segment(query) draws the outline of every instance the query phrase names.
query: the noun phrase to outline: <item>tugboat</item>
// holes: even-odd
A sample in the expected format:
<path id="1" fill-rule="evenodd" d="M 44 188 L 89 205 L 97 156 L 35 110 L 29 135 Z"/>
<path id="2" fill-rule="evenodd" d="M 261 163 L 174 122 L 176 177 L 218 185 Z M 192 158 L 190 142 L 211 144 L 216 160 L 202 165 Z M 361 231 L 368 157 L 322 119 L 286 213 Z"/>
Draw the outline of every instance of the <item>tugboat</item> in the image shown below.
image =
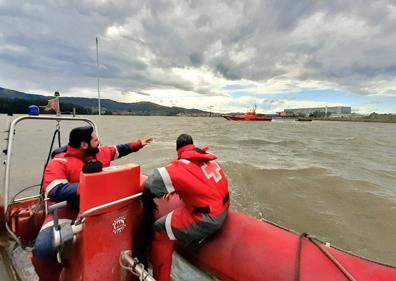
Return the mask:
<path id="1" fill-rule="evenodd" d="M 155 281 L 147 268 L 134 258 L 141 234 L 142 204 L 140 200 L 142 193 L 142 185 L 146 178 L 140 171 L 140 165 L 130 164 L 108 167 L 101 172 L 81 175 L 79 188 L 80 192 L 80 212 L 78 218 L 71 224 L 66 225 L 57 220 L 57 208 L 62 206 L 62 202 L 48 207 L 40 194 L 22 198 L 18 195 L 10 197 L 10 174 L 14 135 L 18 123 L 27 119 L 43 123 L 43 127 L 49 125 L 44 120 L 56 121 L 59 126 L 60 121 L 84 121 L 97 128 L 90 119 L 65 117 L 22 116 L 14 120 L 10 125 L 8 132 L 8 143 L 6 153 L 4 188 L 2 192 L 3 202 L 0 206 L 0 229 L 2 233 L 0 247 L 0 280 L 35 281 L 37 277 L 30 263 L 30 248 L 48 211 L 54 215 L 53 233 L 54 237 L 53 244 L 59 252 L 59 260 L 65 264 L 60 280 L 65 281 L 81 280 L 86 281 L 96 280 L 117 281 L 136 280 L 136 275 L 142 280 Z M 298 281 L 332 281 L 336 280 L 383 281 L 396 280 L 396 267 L 371 261 L 336 248 L 306 234 L 299 234 L 270 222 L 255 219 L 231 209 L 222 230 L 209 239 L 194 253 L 187 253 L 179 248 L 178 253 L 186 258 L 207 276 L 213 276 L 215 280 L 234 281 L 242 280 L 257 281 L 291 280 Z M 157 218 L 183 204 L 176 194 L 167 199 L 160 199 L 156 201 L 159 208 Z M 176 280 L 204 280 L 188 273 Z M 57 134 L 55 130 L 54 139 Z"/>
<path id="2" fill-rule="evenodd" d="M 255 103 L 252 109 L 244 114 L 238 115 L 223 115 L 224 118 L 228 120 L 237 121 L 271 121 L 272 119 L 272 117 L 262 114 L 256 114 L 256 103 Z"/>

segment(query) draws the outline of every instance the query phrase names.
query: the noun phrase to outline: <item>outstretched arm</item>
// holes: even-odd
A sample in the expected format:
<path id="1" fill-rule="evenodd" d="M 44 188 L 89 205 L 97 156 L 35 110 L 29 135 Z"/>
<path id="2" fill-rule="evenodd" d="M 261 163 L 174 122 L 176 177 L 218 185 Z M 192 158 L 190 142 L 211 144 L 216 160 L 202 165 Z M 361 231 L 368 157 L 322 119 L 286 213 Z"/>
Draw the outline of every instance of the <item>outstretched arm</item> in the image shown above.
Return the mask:
<path id="1" fill-rule="evenodd" d="M 120 144 L 115 146 L 115 154 L 112 160 L 117 159 L 130 154 L 130 153 L 139 151 L 142 148 L 148 144 L 150 144 L 151 143 L 153 139 L 151 138 L 147 138 L 142 140 L 138 140 L 125 144 Z"/>

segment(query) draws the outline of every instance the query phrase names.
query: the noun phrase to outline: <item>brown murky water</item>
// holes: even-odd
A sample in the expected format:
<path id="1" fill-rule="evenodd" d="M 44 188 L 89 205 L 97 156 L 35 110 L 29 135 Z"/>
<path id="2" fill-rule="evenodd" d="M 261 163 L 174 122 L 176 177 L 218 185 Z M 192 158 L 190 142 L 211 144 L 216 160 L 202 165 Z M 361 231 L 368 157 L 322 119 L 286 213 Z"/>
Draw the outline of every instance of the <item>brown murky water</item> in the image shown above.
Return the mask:
<path id="1" fill-rule="evenodd" d="M 310 122 L 276 121 L 265 123 L 227 121 L 221 118 L 141 117 L 102 116 L 93 118 L 99 126 L 99 132 L 103 144 L 117 144 L 148 136 L 154 137 L 155 142 L 143 150 L 118 161 L 118 163 L 135 162 L 141 164 L 143 172 L 150 173 L 154 167 L 165 165 L 171 159 L 175 157 L 175 139 L 181 133 L 190 133 L 194 137 L 196 145 L 201 147 L 209 145 L 214 153 L 218 155 L 220 162 L 229 178 L 233 207 L 258 218 L 264 218 L 299 232 L 307 232 L 348 251 L 396 266 L 396 124 L 333 122 Z M 39 125 L 30 121 L 17 127 L 15 151 L 13 157 L 12 183 L 15 191 L 33 183 L 39 183 L 43 165 L 46 158 L 55 124 L 49 122 Z M 62 138 L 65 145 L 69 130 L 75 125 L 62 125 Z M 0 119 L 0 125 L 6 123 L 4 114 Z"/>

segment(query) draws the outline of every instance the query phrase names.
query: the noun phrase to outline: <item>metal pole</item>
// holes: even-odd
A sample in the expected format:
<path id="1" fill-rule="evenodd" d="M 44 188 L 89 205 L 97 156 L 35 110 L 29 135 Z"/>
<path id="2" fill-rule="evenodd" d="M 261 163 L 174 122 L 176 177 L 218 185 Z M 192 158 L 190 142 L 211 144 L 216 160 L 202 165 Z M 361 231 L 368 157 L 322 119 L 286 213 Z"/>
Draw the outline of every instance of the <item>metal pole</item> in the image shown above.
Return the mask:
<path id="1" fill-rule="evenodd" d="M 3 153 L 6 155 L 7 155 L 8 137 L 7 133 L 8 134 L 12 120 L 12 114 L 7 114 L 5 120 L 4 131 L 4 142 L 1 148 Z"/>
<path id="2" fill-rule="evenodd" d="M 110 202 L 97 206 L 87 210 L 83 213 L 79 215 L 78 216 L 75 222 L 76 225 L 80 223 L 81 223 L 82 219 L 100 210 L 122 203 L 139 197 L 143 195 L 143 194 L 144 193 L 140 192 L 127 197 L 126 197 Z"/>
<path id="3" fill-rule="evenodd" d="M 96 45 L 97 61 L 97 79 L 98 95 L 98 115 L 101 116 L 101 111 L 100 96 L 100 92 L 99 75 L 99 64 L 98 47 L 98 39 L 96 36 Z"/>

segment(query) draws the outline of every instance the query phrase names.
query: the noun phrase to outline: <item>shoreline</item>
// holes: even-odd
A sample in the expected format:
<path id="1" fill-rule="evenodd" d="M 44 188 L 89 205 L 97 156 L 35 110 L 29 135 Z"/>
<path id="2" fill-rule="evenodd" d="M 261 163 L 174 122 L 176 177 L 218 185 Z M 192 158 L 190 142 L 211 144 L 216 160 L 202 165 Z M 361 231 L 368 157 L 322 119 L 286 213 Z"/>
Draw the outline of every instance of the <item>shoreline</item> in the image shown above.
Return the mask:
<path id="1" fill-rule="evenodd" d="M 361 122 L 380 123 L 396 123 L 396 120 L 390 120 L 372 119 L 356 119 L 338 118 L 312 118 L 313 121 L 333 121 L 352 122 Z"/>

